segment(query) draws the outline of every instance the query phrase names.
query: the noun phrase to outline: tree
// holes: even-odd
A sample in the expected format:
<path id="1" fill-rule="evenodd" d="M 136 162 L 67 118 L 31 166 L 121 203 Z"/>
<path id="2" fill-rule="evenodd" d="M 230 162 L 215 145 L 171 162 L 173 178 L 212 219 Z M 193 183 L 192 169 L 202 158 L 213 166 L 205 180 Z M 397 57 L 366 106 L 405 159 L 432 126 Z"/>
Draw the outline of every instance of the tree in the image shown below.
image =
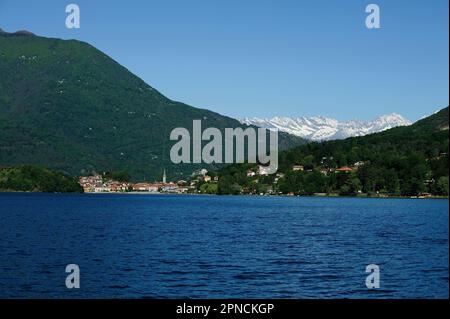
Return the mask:
<path id="1" fill-rule="evenodd" d="M 425 191 L 425 186 L 423 181 L 415 177 L 411 177 L 403 181 L 401 194 L 404 196 L 417 196 L 421 193 Z"/>
<path id="2" fill-rule="evenodd" d="M 224 176 L 219 180 L 217 193 L 223 195 L 236 195 L 241 194 L 242 190 L 241 186 L 235 182 L 232 176 L 226 175 L 228 176 Z"/>
<path id="3" fill-rule="evenodd" d="M 359 178 L 355 176 L 350 179 L 347 184 L 348 184 L 349 188 L 351 193 L 355 194 L 360 192 L 362 187 Z"/>
<path id="4" fill-rule="evenodd" d="M 314 162 L 314 156 L 312 155 L 308 155 L 303 158 L 302 163 L 303 165 L 309 167 L 313 166 Z"/>
<path id="5" fill-rule="evenodd" d="M 201 185 L 200 189 L 200 193 L 203 194 L 217 194 L 218 190 L 218 185 L 214 183 L 206 183 L 202 185 Z"/>
<path id="6" fill-rule="evenodd" d="M 397 175 L 396 171 L 393 169 L 389 169 L 391 170 L 386 170 L 384 174 L 385 188 L 386 192 L 393 195 L 400 195 L 400 182 Z"/>
<path id="7" fill-rule="evenodd" d="M 443 176 L 439 178 L 436 183 L 436 190 L 438 194 L 438 195 L 447 196 L 449 195 L 449 177 L 447 176 Z"/>

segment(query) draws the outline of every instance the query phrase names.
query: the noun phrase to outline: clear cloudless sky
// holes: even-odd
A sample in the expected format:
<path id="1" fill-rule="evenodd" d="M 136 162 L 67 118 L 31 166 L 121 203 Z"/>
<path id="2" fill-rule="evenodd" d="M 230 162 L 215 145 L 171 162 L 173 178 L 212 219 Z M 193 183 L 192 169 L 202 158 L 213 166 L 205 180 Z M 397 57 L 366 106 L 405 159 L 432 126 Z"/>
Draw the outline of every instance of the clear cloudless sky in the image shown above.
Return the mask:
<path id="1" fill-rule="evenodd" d="M 342 120 L 358 119 L 367 120 L 388 113 L 396 112 L 411 120 L 416 120 L 448 105 L 449 65 L 448 0 L 344 0 L 141 0 L 116 1 L 96 0 L 42 0 L 38 1 L 0 0 L 0 28 L 10 32 L 25 29 L 38 35 L 68 39 L 74 38 L 88 42 L 103 51 L 170 98 L 237 118 L 247 117 L 298 116 L 324 115 Z M 81 11 L 81 29 L 70 30 L 65 27 L 65 7 L 70 3 L 79 4 Z M 365 24 L 365 7 L 372 2 L 381 7 L 381 29 L 366 29 Z"/>

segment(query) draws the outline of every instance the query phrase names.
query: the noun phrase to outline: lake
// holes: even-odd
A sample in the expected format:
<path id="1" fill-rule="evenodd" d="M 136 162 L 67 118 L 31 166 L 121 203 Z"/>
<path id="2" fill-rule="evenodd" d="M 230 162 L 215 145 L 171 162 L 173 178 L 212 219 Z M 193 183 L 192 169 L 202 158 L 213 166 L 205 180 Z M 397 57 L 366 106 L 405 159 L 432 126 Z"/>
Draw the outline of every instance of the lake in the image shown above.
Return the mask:
<path id="1" fill-rule="evenodd" d="M 330 198 L 298 197 L 246 197 L 190 196 L 186 195 L 38 194 L 2 193 L 0 199 L 0 298 L 322 298 L 449 298 L 449 245 L 448 241 L 449 207 L 447 200 Z M 80 268 L 81 288 L 68 290 L 65 285 L 67 264 L 77 264 Z M 371 263 L 380 267 L 380 289 L 366 288 L 366 267 Z"/>

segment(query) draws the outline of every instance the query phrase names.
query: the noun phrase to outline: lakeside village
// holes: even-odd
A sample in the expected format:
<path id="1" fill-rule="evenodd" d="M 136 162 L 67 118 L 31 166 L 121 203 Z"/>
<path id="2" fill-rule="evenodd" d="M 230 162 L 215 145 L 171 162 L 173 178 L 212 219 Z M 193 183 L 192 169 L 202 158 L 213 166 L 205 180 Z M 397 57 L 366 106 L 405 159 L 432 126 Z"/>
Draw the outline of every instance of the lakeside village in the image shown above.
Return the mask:
<path id="1" fill-rule="evenodd" d="M 164 170 L 162 181 L 153 183 L 147 182 L 140 182 L 134 183 L 117 181 L 107 177 L 106 173 L 79 177 L 79 183 L 82 187 L 85 193 L 156 193 L 172 193 L 177 194 L 198 193 L 197 188 L 198 183 L 217 183 L 218 179 L 217 176 L 211 177 L 206 169 L 201 169 L 192 173 L 190 181 L 180 180 L 175 183 L 173 182 L 167 182 L 166 171 Z"/>
<path id="2" fill-rule="evenodd" d="M 121 182 L 107 177 L 106 173 L 79 177 L 79 183 L 82 187 L 85 193 L 150 193 L 159 194 L 163 193 L 182 194 L 216 194 L 219 181 L 219 177 L 214 172 L 210 172 L 206 169 L 201 169 L 193 172 L 189 180 L 180 180 L 176 182 L 167 182 L 166 171 L 164 170 L 163 177 L 161 182 L 139 182 L 135 183 L 127 182 Z M 281 173 L 276 173 L 272 179 L 272 184 L 262 190 L 260 188 L 258 191 L 242 188 L 240 194 L 265 195 L 276 195 L 281 193 L 277 191 L 276 185 L 280 179 L 284 178 L 285 174 Z M 246 173 L 246 177 L 254 180 L 257 184 L 259 178 L 264 179 L 270 176 L 268 167 L 260 165 L 253 169 L 249 169 Z M 346 166 L 334 169 L 330 168 L 319 170 L 323 175 L 327 175 L 331 173 L 349 173 L 356 172 L 360 166 L 364 165 L 364 162 L 358 162 L 351 166 Z M 308 172 L 313 171 L 301 165 L 295 165 L 291 168 L 293 172 Z M 317 193 L 316 195 L 326 195 Z M 289 193 L 286 195 L 295 195 Z"/>
<path id="3" fill-rule="evenodd" d="M 176 182 L 167 182 L 166 172 L 164 169 L 163 177 L 161 182 L 139 182 L 135 183 L 118 181 L 108 177 L 106 173 L 79 177 L 79 183 L 82 187 L 85 193 L 150 193 L 159 194 L 163 193 L 182 194 L 212 194 L 217 192 L 217 185 L 219 181 L 219 177 L 214 173 L 210 172 L 206 169 L 201 169 L 193 172 L 189 181 L 184 180 L 180 180 Z M 246 177 L 269 176 L 269 169 L 265 166 L 258 166 L 258 170 L 249 170 Z M 303 166 L 294 166 L 293 171 L 303 170 Z M 276 182 L 280 178 L 284 177 L 284 174 L 278 173 L 275 178 Z M 273 195 L 272 189 L 268 189 L 267 194 Z"/>
<path id="4" fill-rule="evenodd" d="M 162 181 L 153 183 L 145 182 L 140 182 L 134 183 L 117 181 L 107 177 L 105 173 L 79 177 L 79 183 L 82 187 L 85 193 L 148 193 L 159 194 L 163 193 L 182 194 L 213 194 L 217 193 L 219 178 L 216 174 L 205 169 L 201 169 L 193 172 L 189 181 L 181 180 L 175 182 L 167 182 L 166 171 L 164 170 Z M 258 177 L 264 178 L 269 176 L 269 167 L 260 165 L 256 169 L 248 170 L 246 176 L 253 179 L 258 183 Z M 359 166 L 365 165 L 363 162 L 359 162 L 350 167 L 346 166 L 335 169 L 325 169 L 321 170 L 322 174 L 326 175 L 333 172 L 339 173 L 346 173 L 355 172 Z M 240 193 L 244 194 L 263 195 L 277 195 L 276 187 L 269 186 L 258 192 L 253 191 L 243 188 Z M 303 165 L 295 165 L 291 168 L 293 172 L 309 172 Z M 273 184 L 276 184 L 286 174 L 280 173 L 274 174 Z M 286 194 L 290 196 L 295 194 Z"/>
<path id="5" fill-rule="evenodd" d="M 145 182 L 140 182 L 134 183 L 117 181 L 106 173 L 79 177 L 79 183 L 82 187 L 85 193 L 135 193 L 158 194 L 230 194 L 237 195 L 241 194 L 246 195 L 280 195 L 295 196 L 300 194 L 289 191 L 283 191 L 283 185 L 286 181 L 287 175 L 298 174 L 317 174 L 327 178 L 343 176 L 342 178 L 353 181 L 360 170 L 365 166 L 365 162 L 359 161 L 352 165 L 335 168 L 323 165 L 320 169 L 302 165 L 294 165 L 289 168 L 286 174 L 279 172 L 275 174 L 269 174 L 269 168 L 265 166 L 257 165 L 248 168 L 242 172 L 241 183 L 237 184 L 229 181 L 229 175 L 219 176 L 214 172 L 209 172 L 204 168 L 193 172 L 188 180 L 180 180 L 176 182 L 167 182 L 166 171 L 164 170 L 162 181 L 153 183 Z M 314 191 L 308 193 L 309 195 L 320 196 L 333 196 L 346 195 L 380 197 L 389 197 L 393 195 L 383 192 L 376 192 L 372 194 L 367 194 L 362 191 L 362 187 L 357 182 L 345 193 L 318 193 Z M 422 191 L 413 198 L 426 198 L 433 197 L 433 195 Z M 429 185 L 433 184 L 434 180 L 425 180 L 423 190 L 427 189 Z"/>
<path id="6" fill-rule="evenodd" d="M 219 177 L 214 173 L 210 172 L 206 169 L 201 169 L 193 172 L 189 181 L 184 180 L 180 180 L 176 182 L 167 182 L 166 170 L 164 170 L 162 181 L 153 183 L 147 182 L 139 182 L 135 183 L 127 182 L 122 182 L 109 178 L 106 173 L 79 177 L 79 183 L 82 187 L 85 193 L 152 193 L 156 194 L 161 193 L 186 194 L 212 194 L 217 192 L 217 185 L 219 181 Z M 259 166 L 257 170 L 249 170 L 246 177 L 269 176 L 269 169 L 265 166 Z M 293 171 L 303 170 L 303 166 L 294 166 Z M 285 175 L 280 173 L 275 176 L 276 181 Z M 273 195 L 272 189 L 268 189 L 267 194 Z M 347 168 L 343 168 L 345 171 Z"/>

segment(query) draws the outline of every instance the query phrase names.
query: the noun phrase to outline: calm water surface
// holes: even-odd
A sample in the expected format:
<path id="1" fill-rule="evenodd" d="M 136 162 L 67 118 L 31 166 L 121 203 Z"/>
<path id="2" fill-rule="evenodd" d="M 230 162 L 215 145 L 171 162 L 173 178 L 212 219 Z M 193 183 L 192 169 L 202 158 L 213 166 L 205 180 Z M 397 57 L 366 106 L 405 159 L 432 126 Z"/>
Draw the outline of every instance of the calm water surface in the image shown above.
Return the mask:
<path id="1" fill-rule="evenodd" d="M 434 200 L 258 197 L 228 197 L 149 195 L 67 195 L 45 194 L 0 194 L 0 298 L 84 298 L 117 297 L 140 298 L 355 298 L 449 298 L 448 200 Z M 381 267 L 381 289 L 369 291 L 365 286 L 365 266 L 375 263 Z M 68 290 L 65 286 L 65 266 L 74 263 L 81 268 L 81 290 Z"/>

